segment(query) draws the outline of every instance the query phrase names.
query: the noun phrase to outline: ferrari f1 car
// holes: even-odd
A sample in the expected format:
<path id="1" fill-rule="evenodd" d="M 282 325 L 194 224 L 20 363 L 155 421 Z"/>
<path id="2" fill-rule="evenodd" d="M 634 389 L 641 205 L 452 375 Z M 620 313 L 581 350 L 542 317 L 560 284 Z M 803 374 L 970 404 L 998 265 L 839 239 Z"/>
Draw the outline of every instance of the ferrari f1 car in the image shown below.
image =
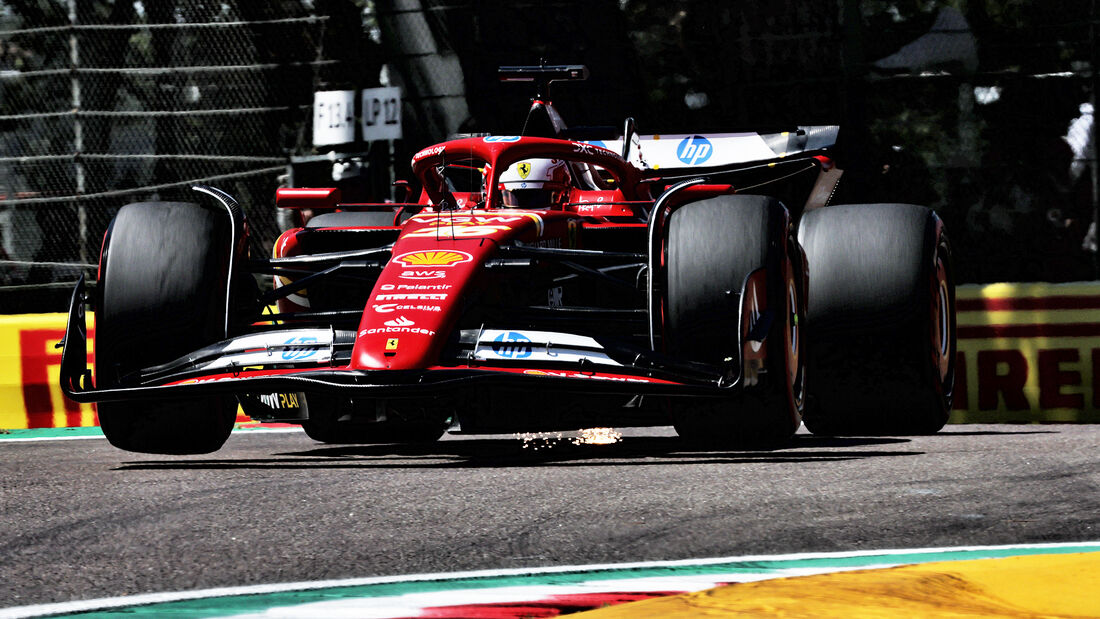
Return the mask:
<path id="1" fill-rule="evenodd" d="M 62 388 L 74 401 L 97 402 L 101 427 L 112 444 L 127 451 L 204 454 L 219 449 L 233 428 L 238 406 L 254 420 L 299 423 L 310 437 L 329 444 L 436 441 L 448 428 L 470 434 L 673 424 L 680 436 L 704 445 L 759 447 L 782 443 L 804 423 L 818 434 L 931 433 L 947 421 L 955 373 L 955 318 L 950 246 L 940 219 L 928 208 L 905 204 L 831 205 L 837 127 L 804 127 L 771 134 L 638 135 L 631 120 L 611 135 L 576 135 L 542 96 L 533 101 L 524 135 L 471 135 L 424 148 L 411 159 L 419 198 L 401 203 L 350 204 L 333 188 L 279 189 L 276 205 L 313 213 L 308 222 L 279 236 L 270 259 L 249 256 L 246 217 L 232 197 L 212 187 L 196 187 L 194 202 L 141 202 L 122 207 L 105 234 L 94 293 L 79 281 L 73 295 L 62 361 Z M 582 66 L 502 67 L 503 78 L 547 83 L 586 76 Z M 772 191 L 809 175 L 810 198 L 790 209 Z M 85 304 L 95 312 L 95 376 L 86 368 Z"/>

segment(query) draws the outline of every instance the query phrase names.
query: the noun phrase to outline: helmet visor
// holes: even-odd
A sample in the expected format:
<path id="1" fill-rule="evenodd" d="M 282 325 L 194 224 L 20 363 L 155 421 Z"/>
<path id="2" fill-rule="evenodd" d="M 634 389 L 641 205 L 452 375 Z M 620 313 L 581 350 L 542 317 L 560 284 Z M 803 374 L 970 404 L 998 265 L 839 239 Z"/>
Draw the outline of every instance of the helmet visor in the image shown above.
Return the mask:
<path id="1" fill-rule="evenodd" d="M 560 190 L 536 188 L 512 189 L 506 189 L 502 190 L 502 201 L 504 206 L 519 208 L 546 208 L 558 204 L 564 192 Z"/>

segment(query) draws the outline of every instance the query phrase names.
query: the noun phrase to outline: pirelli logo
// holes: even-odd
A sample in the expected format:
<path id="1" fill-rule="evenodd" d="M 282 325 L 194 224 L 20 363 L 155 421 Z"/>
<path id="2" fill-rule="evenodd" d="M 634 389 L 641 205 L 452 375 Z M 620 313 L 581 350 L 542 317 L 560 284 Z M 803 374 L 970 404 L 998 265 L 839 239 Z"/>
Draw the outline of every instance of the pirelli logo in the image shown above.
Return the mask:
<path id="1" fill-rule="evenodd" d="M 1075 422 L 1100 421 L 1100 288 L 1093 284 L 993 284 L 984 286 L 966 285 L 957 287 L 958 356 L 956 360 L 953 422 L 1027 422 L 1044 421 Z"/>

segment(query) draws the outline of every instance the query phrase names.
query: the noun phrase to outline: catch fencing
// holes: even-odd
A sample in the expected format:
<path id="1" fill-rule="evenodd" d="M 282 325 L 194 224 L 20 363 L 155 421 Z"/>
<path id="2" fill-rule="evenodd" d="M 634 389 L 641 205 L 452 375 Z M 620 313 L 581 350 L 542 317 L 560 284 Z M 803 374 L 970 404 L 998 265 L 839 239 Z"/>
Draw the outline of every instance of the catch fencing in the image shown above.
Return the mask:
<path id="1" fill-rule="evenodd" d="M 122 204 L 153 199 L 187 199 L 192 185 L 209 184 L 225 189 L 245 205 L 257 237 L 271 239 L 278 225 L 269 206 L 290 154 L 299 147 L 321 67 L 337 62 L 319 55 L 326 18 L 314 15 L 249 16 L 197 2 L 131 4 L 117 2 L 109 15 L 97 10 L 102 4 L 83 1 L 56 4 L 56 11 L 36 16 L 45 23 L 28 23 L 28 16 L 5 10 L 0 19 L 0 292 L 1 311 L 41 310 L 44 298 L 57 310 L 58 289 L 67 289 L 81 273 L 93 279 L 104 229 Z"/>
<path id="2" fill-rule="evenodd" d="M 849 167 L 837 198 L 928 204 L 943 217 L 954 243 L 958 282 L 1098 280 L 1095 234 L 1089 232 L 1098 201 L 1092 108 L 1097 87 L 1099 0 L 964 0 L 905 3 L 888 0 L 784 0 L 732 3 L 722 0 L 574 0 L 495 2 L 480 0 L 317 0 L 254 2 L 57 0 L 0 3 L 0 313 L 63 310 L 71 283 L 81 273 L 93 279 L 100 243 L 109 220 L 123 203 L 153 199 L 187 199 L 192 184 L 214 184 L 238 198 L 249 214 L 256 252 L 264 252 L 282 226 L 271 199 L 279 184 L 333 184 L 330 150 L 364 165 L 352 188 L 366 199 L 388 198 L 391 162 L 399 169 L 418 148 L 456 132 L 515 132 L 522 125 L 528 92 L 495 82 L 496 65 L 580 61 L 592 68 L 588 84 L 557 86 L 555 100 L 572 124 L 619 126 L 629 114 L 643 133 L 777 128 L 797 124 L 842 124 L 843 162 Z M 396 85 L 404 91 L 405 139 L 386 149 L 359 142 L 315 149 L 310 135 L 313 91 L 369 88 Z"/>

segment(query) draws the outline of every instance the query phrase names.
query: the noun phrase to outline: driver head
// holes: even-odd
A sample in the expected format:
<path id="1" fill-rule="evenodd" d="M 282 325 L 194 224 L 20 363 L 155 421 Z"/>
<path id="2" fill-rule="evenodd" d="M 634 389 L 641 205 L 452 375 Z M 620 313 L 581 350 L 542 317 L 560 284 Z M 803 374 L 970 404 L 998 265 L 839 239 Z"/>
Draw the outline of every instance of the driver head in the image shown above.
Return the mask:
<path id="1" fill-rule="evenodd" d="M 503 206 L 514 208 L 549 208 L 563 204 L 568 200 L 571 183 L 571 177 L 567 163 L 560 159 L 529 159 L 516 162 L 501 174 L 500 179 Z"/>

